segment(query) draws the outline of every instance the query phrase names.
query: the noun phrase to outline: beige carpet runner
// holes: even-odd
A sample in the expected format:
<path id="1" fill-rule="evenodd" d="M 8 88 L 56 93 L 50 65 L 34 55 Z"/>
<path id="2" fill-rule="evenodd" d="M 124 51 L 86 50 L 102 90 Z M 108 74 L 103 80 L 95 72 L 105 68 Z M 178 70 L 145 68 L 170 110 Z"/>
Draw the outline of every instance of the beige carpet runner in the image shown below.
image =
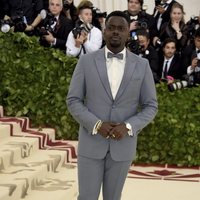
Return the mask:
<path id="1" fill-rule="evenodd" d="M 77 156 L 77 141 L 55 140 L 55 130 L 51 128 L 44 128 L 41 130 L 31 128 L 29 119 L 25 117 L 6 117 L 3 113 L 3 107 L 0 105 L 0 200 L 73 200 L 77 200 L 77 166 L 76 162 Z M 122 200 L 200 200 L 200 167 L 182 168 L 174 166 L 162 165 L 158 166 L 150 165 L 133 165 L 130 169 L 122 195 Z M 99 200 L 103 200 L 101 196 Z"/>

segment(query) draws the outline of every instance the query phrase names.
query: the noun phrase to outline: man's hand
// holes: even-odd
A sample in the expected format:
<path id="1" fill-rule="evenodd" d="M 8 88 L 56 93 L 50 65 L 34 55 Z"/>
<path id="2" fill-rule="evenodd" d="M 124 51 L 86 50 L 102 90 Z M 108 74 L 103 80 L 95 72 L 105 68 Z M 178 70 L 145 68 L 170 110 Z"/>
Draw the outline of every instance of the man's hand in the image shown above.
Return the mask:
<path id="1" fill-rule="evenodd" d="M 194 70 L 198 65 L 198 58 L 197 57 L 193 59 L 191 65 L 192 69 Z"/>
<path id="2" fill-rule="evenodd" d="M 160 5 L 156 6 L 156 8 L 160 14 L 163 14 L 165 12 L 165 8 Z"/>
<path id="3" fill-rule="evenodd" d="M 123 138 L 123 137 L 127 135 L 128 131 L 127 127 L 126 129 L 126 124 L 124 123 L 118 123 L 120 124 L 116 124 L 112 129 L 109 134 L 112 139 L 119 140 Z"/>
<path id="4" fill-rule="evenodd" d="M 81 45 L 87 41 L 87 33 L 86 33 L 82 31 L 80 35 L 79 34 L 75 40 L 75 46 L 78 48 L 80 48 Z"/>
<path id="5" fill-rule="evenodd" d="M 45 35 L 43 36 L 46 41 L 50 44 L 54 42 L 55 38 L 53 37 L 52 32 L 51 34 L 48 30 L 48 35 Z"/>
<path id="6" fill-rule="evenodd" d="M 130 23 L 130 31 L 132 31 L 138 29 L 138 22 L 136 21 L 134 21 Z"/>
<path id="7" fill-rule="evenodd" d="M 98 131 L 99 134 L 105 138 L 109 138 L 110 137 L 110 133 L 112 129 L 116 126 L 116 124 L 111 122 L 103 122 L 101 126 Z"/>

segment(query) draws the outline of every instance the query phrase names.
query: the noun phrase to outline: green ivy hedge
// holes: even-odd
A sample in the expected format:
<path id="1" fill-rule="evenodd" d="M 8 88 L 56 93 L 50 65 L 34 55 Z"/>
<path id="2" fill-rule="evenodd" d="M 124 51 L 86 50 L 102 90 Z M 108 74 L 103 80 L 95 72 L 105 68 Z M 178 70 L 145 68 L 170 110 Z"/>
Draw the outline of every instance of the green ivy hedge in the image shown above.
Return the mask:
<path id="1" fill-rule="evenodd" d="M 72 73 L 77 62 L 77 59 L 67 57 L 64 53 L 54 49 L 41 47 L 38 42 L 38 38 L 34 37 L 29 37 L 22 33 L 0 33 L 0 105 L 3 105 L 8 116 L 28 116 L 31 120 L 33 126 L 45 127 L 48 126 L 56 129 L 58 138 L 73 139 L 77 139 L 77 134 L 78 126 L 69 113 L 68 113 L 65 101 L 66 96 Z M 159 106 L 159 111 L 154 121 L 145 128 L 140 134 L 138 140 L 138 150 L 137 157 L 135 162 L 140 163 L 161 163 L 176 164 L 182 166 L 195 166 L 200 165 L 200 88 L 198 87 L 184 89 L 170 93 L 165 84 L 157 85 L 157 91 Z"/>

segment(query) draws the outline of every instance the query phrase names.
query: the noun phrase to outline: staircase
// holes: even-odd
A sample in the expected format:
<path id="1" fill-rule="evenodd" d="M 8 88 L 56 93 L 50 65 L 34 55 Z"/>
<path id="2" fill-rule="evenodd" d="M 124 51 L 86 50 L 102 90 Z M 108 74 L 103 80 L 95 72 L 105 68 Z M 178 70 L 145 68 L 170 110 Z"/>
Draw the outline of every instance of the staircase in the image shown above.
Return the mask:
<path id="1" fill-rule="evenodd" d="M 77 195 L 77 172 L 76 157 L 77 141 L 71 141 L 55 140 L 55 130 L 50 128 L 45 128 L 41 130 L 30 128 L 30 122 L 28 118 L 24 117 L 6 117 L 3 113 L 3 107 L 0 105 L 0 200 L 45 200 L 43 199 L 52 200 L 73 200 Z"/>

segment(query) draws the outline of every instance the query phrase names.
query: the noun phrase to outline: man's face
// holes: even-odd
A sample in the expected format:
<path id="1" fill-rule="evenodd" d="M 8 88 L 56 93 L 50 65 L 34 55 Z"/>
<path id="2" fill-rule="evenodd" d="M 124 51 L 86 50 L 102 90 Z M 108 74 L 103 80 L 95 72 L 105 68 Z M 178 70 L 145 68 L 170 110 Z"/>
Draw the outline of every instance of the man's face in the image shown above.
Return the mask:
<path id="1" fill-rule="evenodd" d="M 92 21 L 92 10 L 88 8 L 81 10 L 79 16 L 80 19 L 85 23 L 91 23 Z"/>
<path id="2" fill-rule="evenodd" d="M 146 50 L 149 44 L 149 40 L 146 36 L 140 35 L 138 35 L 139 45 L 145 48 L 142 48 Z"/>
<path id="3" fill-rule="evenodd" d="M 195 37 L 194 41 L 195 43 L 196 48 L 199 49 L 200 49 L 200 37 Z"/>
<path id="4" fill-rule="evenodd" d="M 139 12 L 141 10 L 141 6 L 139 0 L 129 0 L 128 5 L 128 10 L 130 13 L 133 12 Z"/>
<path id="5" fill-rule="evenodd" d="M 59 15 L 62 10 L 63 6 L 62 8 L 61 0 L 51 0 L 49 3 L 49 9 L 51 13 L 55 16 Z"/>
<path id="6" fill-rule="evenodd" d="M 163 51 L 164 55 L 166 58 L 170 58 L 175 55 L 176 49 L 175 43 L 174 42 L 170 42 L 168 43 L 163 47 Z"/>
<path id="7" fill-rule="evenodd" d="M 104 32 L 104 38 L 107 46 L 110 50 L 114 52 L 113 49 L 116 50 L 116 49 L 121 50 L 125 47 L 125 44 L 129 36 L 129 25 L 127 21 L 123 17 L 117 16 L 111 16 L 106 23 L 106 26 Z"/>

